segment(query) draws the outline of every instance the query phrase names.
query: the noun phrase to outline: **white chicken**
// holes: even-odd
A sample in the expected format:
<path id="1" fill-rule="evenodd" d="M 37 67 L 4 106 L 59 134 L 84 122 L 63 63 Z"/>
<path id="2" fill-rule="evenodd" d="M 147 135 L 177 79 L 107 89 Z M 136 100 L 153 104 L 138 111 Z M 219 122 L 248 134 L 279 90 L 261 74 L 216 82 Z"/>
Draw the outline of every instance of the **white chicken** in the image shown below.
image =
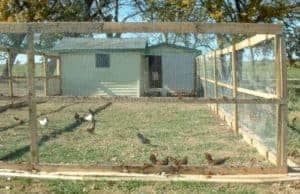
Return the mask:
<path id="1" fill-rule="evenodd" d="M 85 121 L 93 121 L 93 114 L 89 113 L 85 115 L 83 116 L 85 117 L 83 117 Z"/>
<path id="2" fill-rule="evenodd" d="M 47 127 L 49 121 L 47 117 L 43 117 L 45 118 L 38 119 L 39 123 L 42 127 Z"/>

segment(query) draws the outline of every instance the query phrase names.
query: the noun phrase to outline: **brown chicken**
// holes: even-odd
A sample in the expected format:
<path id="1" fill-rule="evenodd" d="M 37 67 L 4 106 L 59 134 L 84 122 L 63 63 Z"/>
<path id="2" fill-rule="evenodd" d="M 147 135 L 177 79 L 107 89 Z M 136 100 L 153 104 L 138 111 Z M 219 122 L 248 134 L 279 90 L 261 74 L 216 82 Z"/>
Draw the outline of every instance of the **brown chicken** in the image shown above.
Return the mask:
<path id="1" fill-rule="evenodd" d="M 154 156 L 156 155 L 152 153 L 150 156 L 149 160 L 150 160 L 152 164 L 159 165 L 168 165 L 169 163 L 169 158 L 167 157 L 162 160 L 158 160 L 156 156 Z"/>
<path id="2" fill-rule="evenodd" d="M 94 134 L 95 130 L 95 120 L 92 121 L 92 126 L 91 127 L 86 129 L 89 133 Z"/>
<path id="3" fill-rule="evenodd" d="M 152 164 L 156 164 L 157 160 L 156 156 L 154 156 L 156 155 L 152 153 L 149 158 L 149 160 L 150 160 Z"/>
<path id="4" fill-rule="evenodd" d="M 20 125 L 25 123 L 25 121 L 17 117 L 14 117 L 14 118 Z"/>
<path id="5" fill-rule="evenodd" d="M 209 153 L 204 153 L 205 155 L 205 157 L 208 162 L 208 164 L 213 165 L 221 165 L 225 163 L 229 158 L 230 157 L 226 157 L 217 159 L 213 159 L 212 155 Z"/>
<path id="6" fill-rule="evenodd" d="M 173 164 L 177 166 L 186 165 L 188 164 L 188 157 L 186 156 L 182 159 L 180 159 L 180 160 L 173 157 L 169 157 L 169 158 L 172 162 Z"/>
<path id="7" fill-rule="evenodd" d="M 178 100 L 182 100 L 183 97 L 181 93 L 179 92 L 177 92 L 176 95 Z"/>
<path id="8" fill-rule="evenodd" d="M 82 120 L 80 116 L 77 112 L 74 114 L 74 118 L 77 122 L 81 122 L 81 120 Z"/>

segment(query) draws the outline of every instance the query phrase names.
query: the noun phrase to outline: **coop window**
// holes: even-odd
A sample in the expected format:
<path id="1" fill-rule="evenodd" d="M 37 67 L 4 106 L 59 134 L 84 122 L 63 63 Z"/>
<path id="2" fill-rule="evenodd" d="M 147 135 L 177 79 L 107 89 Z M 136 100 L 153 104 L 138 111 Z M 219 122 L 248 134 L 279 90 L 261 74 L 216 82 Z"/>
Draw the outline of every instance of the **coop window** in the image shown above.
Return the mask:
<path id="1" fill-rule="evenodd" d="M 109 54 L 96 54 L 96 68 L 109 68 L 110 66 L 110 58 Z"/>

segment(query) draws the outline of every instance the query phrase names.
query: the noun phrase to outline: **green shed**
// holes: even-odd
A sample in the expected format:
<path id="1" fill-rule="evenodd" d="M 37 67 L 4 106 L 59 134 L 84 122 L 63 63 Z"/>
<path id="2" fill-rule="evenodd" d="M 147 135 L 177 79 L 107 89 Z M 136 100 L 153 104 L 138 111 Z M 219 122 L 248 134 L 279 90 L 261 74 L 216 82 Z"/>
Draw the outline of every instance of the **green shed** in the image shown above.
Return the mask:
<path id="1" fill-rule="evenodd" d="M 193 92 L 195 88 L 195 68 L 194 61 L 196 56 L 200 54 L 197 50 L 175 45 L 163 44 L 148 46 L 146 38 L 113 38 L 109 39 L 93 38 L 63 38 L 54 46 L 53 51 L 60 55 L 61 61 L 62 91 L 62 95 L 69 96 L 130 96 L 139 97 L 154 91 L 165 92 L 174 92 L 178 91 Z"/>

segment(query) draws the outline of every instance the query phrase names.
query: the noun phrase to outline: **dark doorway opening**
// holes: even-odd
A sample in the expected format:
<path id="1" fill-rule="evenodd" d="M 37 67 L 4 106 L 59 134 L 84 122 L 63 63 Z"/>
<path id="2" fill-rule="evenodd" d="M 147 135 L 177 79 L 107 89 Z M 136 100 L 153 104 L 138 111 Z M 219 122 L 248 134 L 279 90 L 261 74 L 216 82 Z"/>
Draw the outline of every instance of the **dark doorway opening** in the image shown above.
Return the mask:
<path id="1" fill-rule="evenodd" d="M 150 88 L 162 88 L 162 61 L 161 56 L 149 56 L 149 84 Z"/>

